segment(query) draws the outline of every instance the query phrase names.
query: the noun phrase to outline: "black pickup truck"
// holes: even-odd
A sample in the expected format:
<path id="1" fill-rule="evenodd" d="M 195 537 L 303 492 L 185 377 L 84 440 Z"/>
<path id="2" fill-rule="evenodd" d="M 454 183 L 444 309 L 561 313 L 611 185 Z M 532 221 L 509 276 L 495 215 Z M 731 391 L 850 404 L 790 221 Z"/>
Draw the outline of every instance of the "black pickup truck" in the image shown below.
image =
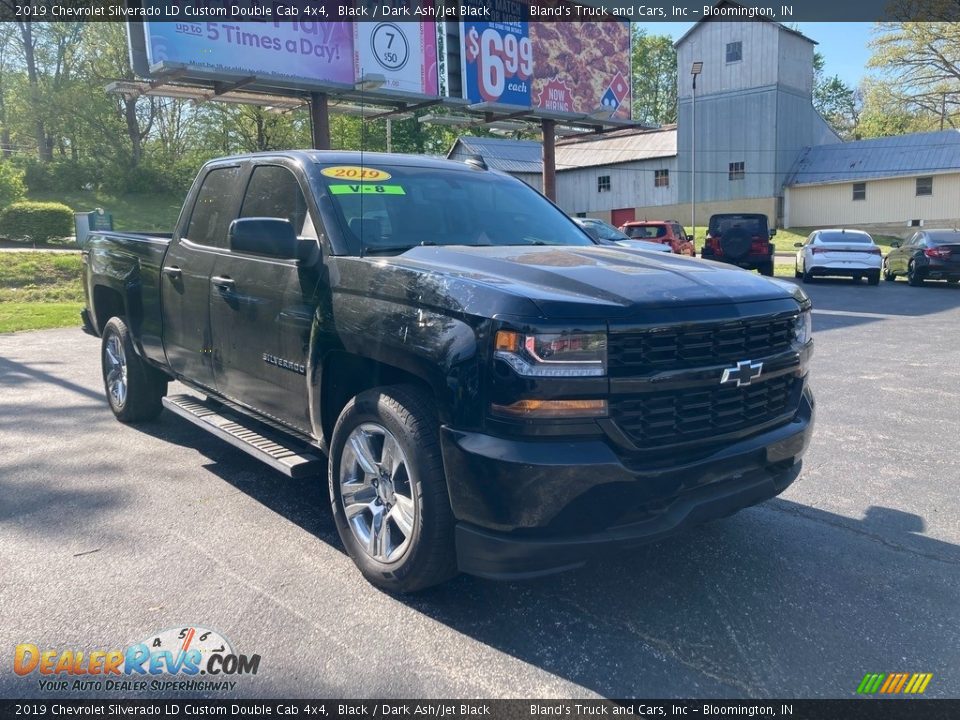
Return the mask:
<path id="1" fill-rule="evenodd" d="M 294 151 L 223 158 L 202 167 L 171 236 L 94 232 L 85 246 L 86 327 L 102 339 L 102 369 L 109 405 L 121 422 L 152 420 L 165 407 L 292 477 L 328 477 L 334 519 L 346 549 L 368 580 L 391 591 L 414 591 L 440 582 L 461 571 L 494 578 L 529 577 L 575 567 L 598 554 L 626 556 L 633 547 L 776 496 L 796 479 L 812 431 L 814 404 L 806 379 L 812 347 L 809 300 L 798 286 L 701 260 L 599 245 L 549 201 L 518 180 L 488 169 L 480 158 L 463 163 L 397 155 Z M 167 396 L 169 381 L 178 380 L 193 392 Z"/>

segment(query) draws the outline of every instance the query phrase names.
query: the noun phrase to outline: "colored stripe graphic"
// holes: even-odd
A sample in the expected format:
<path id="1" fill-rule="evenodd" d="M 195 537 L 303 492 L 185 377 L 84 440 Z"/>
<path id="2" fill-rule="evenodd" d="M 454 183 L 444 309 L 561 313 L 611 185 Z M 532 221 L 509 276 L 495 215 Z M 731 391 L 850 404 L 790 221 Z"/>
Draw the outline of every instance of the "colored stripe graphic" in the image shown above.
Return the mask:
<path id="1" fill-rule="evenodd" d="M 857 694 L 901 694 L 921 694 L 925 691 L 933 676 L 931 673 L 866 673 L 857 688 Z"/>

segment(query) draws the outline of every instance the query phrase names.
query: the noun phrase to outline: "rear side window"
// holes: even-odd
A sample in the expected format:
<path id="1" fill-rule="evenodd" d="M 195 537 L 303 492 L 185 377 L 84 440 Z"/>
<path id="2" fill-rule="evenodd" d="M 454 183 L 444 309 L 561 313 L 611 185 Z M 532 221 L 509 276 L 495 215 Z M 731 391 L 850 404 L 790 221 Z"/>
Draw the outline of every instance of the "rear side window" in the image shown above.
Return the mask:
<path id="1" fill-rule="evenodd" d="M 228 167 L 211 170 L 205 177 L 198 194 L 187 230 L 186 238 L 192 242 L 222 248 L 227 246 L 227 229 L 232 218 L 231 213 L 240 171 L 240 167 Z"/>
<path id="2" fill-rule="evenodd" d="M 289 220 L 297 234 L 302 236 L 313 234 L 305 226 L 308 222 L 308 213 L 306 199 L 294 174 L 282 166 L 263 165 L 255 167 L 246 191 L 240 217 L 259 217 L 280 218 Z"/>
<path id="3" fill-rule="evenodd" d="M 747 216 L 733 215 L 731 216 L 723 216 L 711 218 L 709 232 L 713 235 L 721 235 L 732 230 L 741 230 L 753 236 L 767 236 L 767 227 L 766 218 L 762 218 L 754 216 Z"/>

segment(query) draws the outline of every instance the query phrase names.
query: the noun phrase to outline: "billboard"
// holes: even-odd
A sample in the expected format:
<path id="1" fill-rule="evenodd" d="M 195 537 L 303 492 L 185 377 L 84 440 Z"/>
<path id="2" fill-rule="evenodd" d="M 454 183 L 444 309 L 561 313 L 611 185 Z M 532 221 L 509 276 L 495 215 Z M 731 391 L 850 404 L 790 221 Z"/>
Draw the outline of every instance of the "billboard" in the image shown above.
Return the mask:
<path id="1" fill-rule="evenodd" d="M 322 89 L 352 88 L 364 76 L 378 76 L 382 83 L 375 93 L 435 97 L 438 93 L 436 22 L 385 22 L 381 23 L 268 21 L 264 22 L 166 22 L 143 22 L 145 47 L 151 73 L 186 68 L 188 74 L 218 79 L 256 77 L 258 86 Z"/>
<path id="2" fill-rule="evenodd" d="M 527 107 L 546 115 L 590 115 L 604 113 L 603 117 L 625 120 L 631 119 L 631 37 L 629 21 L 581 22 L 530 22 L 501 15 L 496 22 L 461 21 L 460 27 L 463 97 L 473 103 L 485 103 L 510 109 Z"/>

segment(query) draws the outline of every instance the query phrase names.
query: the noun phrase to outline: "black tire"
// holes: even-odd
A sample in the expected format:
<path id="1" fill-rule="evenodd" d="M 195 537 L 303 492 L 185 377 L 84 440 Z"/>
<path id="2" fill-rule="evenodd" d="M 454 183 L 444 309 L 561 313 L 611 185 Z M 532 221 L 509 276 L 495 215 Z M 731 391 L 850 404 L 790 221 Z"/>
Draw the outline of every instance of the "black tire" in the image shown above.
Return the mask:
<path id="1" fill-rule="evenodd" d="M 168 380 L 162 373 L 146 364 L 136 352 L 129 330 L 122 318 L 114 317 L 107 322 L 102 333 L 101 352 L 101 365 L 105 391 L 109 405 L 115 416 L 120 422 L 133 423 L 155 419 L 162 410 L 162 399 L 167 390 Z M 123 391 L 119 391 L 118 379 L 122 381 Z"/>
<path id="2" fill-rule="evenodd" d="M 881 274 L 879 270 L 871 272 L 868 276 L 868 284 L 872 286 L 878 286 L 880 281 L 880 276 Z"/>
<path id="3" fill-rule="evenodd" d="M 948 278 L 947 280 L 948 284 L 957 284 L 960 280 L 960 279 L 954 278 Z"/>
<path id="4" fill-rule="evenodd" d="M 329 486 L 334 519 L 343 544 L 360 571 L 369 582 L 389 592 L 410 593 L 444 582 L 457 574 L 454 538 L 454 524 L 441 456 L 438 421 L 434 404 L 428 393 L 412 385 L 395 385 L 365 391 L 350 400 L 341 412 L 332 434 L 328 470 Z M 391 478 L 390 495 L 410 492 L 414 512 L 409 535 L 404 535 L 405 549 L 397 546 L 398 557 L 379 560 L 364 546 L 347 517 L 341 484 L 341 467 L 345 459 L 351 464 L 358 455 L 352 450 L 345 455 L 348 440 L 355 431 L 364 432 L 361 426 L 385 429 L 396 441 L 402 453 L 405 469 L 403 480 Z M 386 513 L 381 522 L 381 527 L 389 527 L 387 537 L 398 531 L 403 535 L 403 528 L 391 519 L 390 498 L 379 499 L 384 476 L 380 474 L 379 484 L 368 506 L 369 511 L 378 503 L 380 513 Z M 373 516 L 363 510 L 353 516 L 362 523 Z M 384 438 L 376 468 L 382 472 Z"/>
<path id="5" fill-rule="evenodd" d="M 773 262 L 769 262 L 761 265 L 757 268 L 761 276 L 772 277 L 774 274 L 774 266 Z"/>
<path id="6" fill-rule="evenodd" d="M 914 261 L 911 260 L 908 266 L 907 278 L 910 286 L 917 287 L 923 286 L 924 282 L 924 279 L 921 272 L 916 267 Z"/>
<path id="7" fill-rule="evenodd" d="M 858 274 L 852 277 L 852 281 L 854 284 L 858 284 L 862 282 L 863 276 Z"/>
<path id="8" fill-rule="evenodd" d="M 882 276 L 885 281 L 895 281 L 896 277 L 894 273 L 889 270 L 887 259 L 885 258 L 882 264 Z"/>
<path id="9" fill-rule="evenodd" d="M 814 281 L 814 277 L 805 267 L 802 276 L 802 282 L 806 284 L 813 283 Z"/>
<path id="10" fill-rule="evenodd" d="M 799 269 L 798 264 L 797 266 L 795 262 L 795 279 L 799 279 L 802 278 L 802 273 Z"/>

